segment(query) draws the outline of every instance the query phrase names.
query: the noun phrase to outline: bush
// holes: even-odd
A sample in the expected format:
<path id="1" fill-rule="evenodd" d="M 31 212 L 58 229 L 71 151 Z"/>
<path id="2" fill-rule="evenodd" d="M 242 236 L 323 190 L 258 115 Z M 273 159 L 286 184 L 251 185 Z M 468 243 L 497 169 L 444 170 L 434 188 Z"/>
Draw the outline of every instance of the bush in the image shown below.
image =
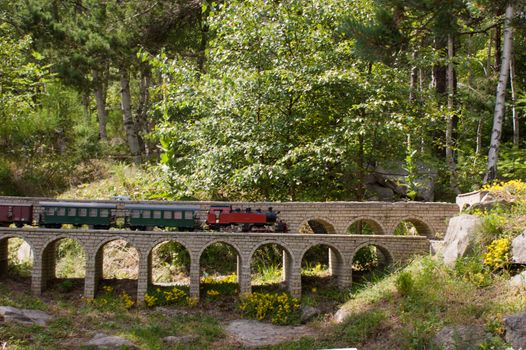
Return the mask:
<path id="1" fill-rule="evenodd" d="M 240 308 L 247 316 L 261 320 L 269 320 L 274 324 L 290 324 L 299 321 L 299 311 L 300 303 L 298 299 L 291 297 L 285 293 L 278 294 L 274 293 L 253 293 L 248 295 L 241 301 Z"/>
<path id="2" fill-rule="evenodd" d="M 395 282 L 396 287 L 398 292 L 403 296 L 407 296 L 411 294 L 413 290 L 414 286 L 414 281 L 410 272 L 401 272 L 399 276 L 397 278 Z"/>
<path id="3" fill-rule="evenodd" d="M 181 289 L 176 287 L 170 288 L 162 287 L 158 287 L 149 289 L 145 296 L 145 302 L 148 307 L 152 307 L 160 305 L 187 305 L 191 304 L 190 299 L 187 293 Z"/>
<path id="4" fill-rule="evenodd" d="M 502 238 L 493 241 L 488 247 L 487 251 L 484 255 L 484 264 L 491 268 L 495 271 L 503 269 L 506 270 L 510 263 L 510 255 L 509 257 L 511 243 L 508 238 Z"/>

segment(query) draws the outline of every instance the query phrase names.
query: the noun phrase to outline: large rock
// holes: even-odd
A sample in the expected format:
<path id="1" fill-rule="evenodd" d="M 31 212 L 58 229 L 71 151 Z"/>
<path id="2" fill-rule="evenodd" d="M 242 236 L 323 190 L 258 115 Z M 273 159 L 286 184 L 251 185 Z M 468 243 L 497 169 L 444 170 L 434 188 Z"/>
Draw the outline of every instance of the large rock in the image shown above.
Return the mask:
<path id="1" fill-rule="evenodd" d="M 187 335 L 183 336 L 167 336 L 162 338 L 163 343 L 173 346 L 182 345 L 187 345 L 196 341 L 199 338 L 195 335 Z"/>
<path id="2" fill-rule="evenodd" d="M 463 325 L 457 326 L 446 326 L 433 338 L 433 342 L 439 349 L 446 350 L 453 350 L 462 349 L 464 350 L 479 349 L 479 347 L 484 341 L 486 333 L 483 327 L 474 325 L 467 326 Z"/>
<path id="3" fill-rule="evenodd" d="M 102 333 L 97 333 L 91 340 L 84 344 L 85 347 L 100 349 L 115 350 L 119 350 L 123 348 L 130 349 L 139 349 L 136 345 L 130 341 L 124 338 L 116 336 L 109 336 Z"/>
<path id="4" fill-rule="evenodd" d="M 450 265 L 454 263 L 457 258 L 465 256 L 472 250 L 476 237 L 477 233 L 480 229 L 482 224 L 482 219 L 476 216 L 470 215 L 460 215 L 450 219 L 446 234 L 444 240 L 443 258 L 445 263 Z"/>
<path id="5" fill-rule="evenodd" d="M 48 323 L 51 318 L 51 316 L 43 311 L 26 309 L 20 309 L 8 306 L 0 306 L 0 321 L 7 323 L 11 322 L 18 323 L 24 325 L 37 325 L 44 326 Z"/>
<path id="6" fill-rule="evenodd" d="M 302 323 L 306 323 L 307 322 L 313 318 L 321 314 L 321 309 L 306 305 L 301 307 L 301 314 L 300 319 Z"/>
<path id="7" fill-rule="evenodd" d="M 312 335 L 311 329 L 305 326 L 277 326 L 253 320 L 237 320 L 231 322 L 226 329 L 227 334 L 235 340 L 245 346 L 262 346 L 271 345 L 300 338 L 304 336 Z"/>
<path id="8" fill-rule="evenodd" d="M 511 343 L 514 349 L 526 349 L 526 311 L 525 311 L 504 318 L 504 323 L 506 331 L 505 338 L 507 342 Z"/>
<path id="9" fill-rule="evenodd" d="M 519 288 L 526 288 L 526 271 L 521 272 L 523 273 L 518 274 L 511 278 L 509 282 L 511 287 Z"/>
<path id="10" fill-rule="evenodd" d="M 512 255 L 511 259 L 514 263 L 525 264 L 526 264 L 526 229 L 522 234 L 513 239 L 511 246 L 511 251 Z"/>

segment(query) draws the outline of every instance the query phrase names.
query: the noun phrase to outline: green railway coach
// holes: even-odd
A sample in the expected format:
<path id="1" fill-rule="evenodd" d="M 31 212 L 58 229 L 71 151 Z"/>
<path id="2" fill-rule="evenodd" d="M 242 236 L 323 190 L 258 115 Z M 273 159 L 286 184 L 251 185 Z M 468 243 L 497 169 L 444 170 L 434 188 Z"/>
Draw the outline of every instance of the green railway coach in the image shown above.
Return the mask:
<path id="1" fill-rule="evenodd" d="M 109 229 L 114 223 L 114 211 L 117 206 L 113 204 L 97 203 L 67 202 L 40 202 L 43 211 L 40 215 L 39 225 L 51 228 L 59 228 L 64 224 L 69 224 L 77 226 L 87 225 L 95 229 Z"/>
<path id="2" fill-rule="evenodd" d="M 196 211 L 200 208 L 195 206 L 154 205 L 134 204 L 126 204 L 125 207 L 128 211 L 127 218 L 127 225 L 132 229 L 149 230 L 155 227 L 163 228 L 168 227 L 173 227 L 183 231 L 192 231 L 197 227 L 196 218 Z"/>

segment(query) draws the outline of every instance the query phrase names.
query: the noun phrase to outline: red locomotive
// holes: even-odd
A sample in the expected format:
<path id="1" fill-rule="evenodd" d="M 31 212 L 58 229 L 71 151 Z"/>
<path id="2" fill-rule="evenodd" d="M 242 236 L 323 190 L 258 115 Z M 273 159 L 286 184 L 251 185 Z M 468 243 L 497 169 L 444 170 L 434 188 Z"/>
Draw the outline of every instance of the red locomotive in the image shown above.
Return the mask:
<path id="1" fill-rule="evenodd" d="M 251 208 L 247 208 L 243 211 L 240 209 L 234 209 L 230 206 L 211 206 L 209 210 L 206 222 L 210 229 L 215 230 L 224 230 L 229 228 L 233 230 L 239 229 L 243 232 L 287 232 L 287 225 L 278 219 L 277 214 L 280 212 L 274 212 L 270 206 L 266 212 L 262 212 L 261 209 L 257 209 L 253 212 Z"/>
<path id="2" fill-rule="evenodd" d="M 13 223 L 18 227 L 21 227 L 25 224 L 32 224 L 33 218 L 33 206 L 30 204 L 0 203 L 0 226 L 8 226 Z"/>

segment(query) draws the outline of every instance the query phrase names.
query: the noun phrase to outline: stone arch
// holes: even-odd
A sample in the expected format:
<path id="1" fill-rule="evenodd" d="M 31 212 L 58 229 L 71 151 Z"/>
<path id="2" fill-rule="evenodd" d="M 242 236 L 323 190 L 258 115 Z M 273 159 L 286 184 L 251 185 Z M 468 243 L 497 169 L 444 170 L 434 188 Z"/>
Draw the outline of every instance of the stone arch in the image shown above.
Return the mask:
<path id="1" fill-rule="evenodd" d="M 408 222 L 412 224 L 415 228 L 418 234 L 426 237 L 431 238 L 435 237 L 435 231 L 430 224 L 426 223 L 425 219 L 418 217 L 412 216 L 408 216 L 399 219 L 396 224 L 392 227 L 391 234 L 395 234 L 397 227 L 404 222 Z"/>
<path id="2" fill-rule="evenodd" d="M 30 259 L 32 266 L 35 262 L 34 259 L 41 254 L 39 251 L 35 250 L 35 245 L 30 239 L 15 234 L 12 234 L 0 237 L 0 279 L 6 276 L 8 272 L 9 266 L 9 240 L 14 238 L 19 239 L 26 243 L 30 249 L 30 256 L 33 255 Z"/>
<path id="3" fill-rule="evenodd" d="M 256 251 L 263 247 L 267 245 L 271 245 L 276 244 L 282 251 L 282 265 L 281 282 L 285 282 L 288 289 L 293 295 L 297 292 L 297 288 L 301 291 L 301 281 L 297 282 L 295 280 L 300 278 L 299 270 L 299 266 L 297 266 L 297 260 L 289 246 L 288 247 L 285 243 L 278 240 L 267 240 L 260 242 L 258 242 L 256 246 L 251 250 L 248 261 L 245 263 L 252 269 L 252 265 Z"/>
<path id="4" fill-rule="evenodd" d="M 198 255 L 199 267 L 199 281 L 200 295 L 207 296 L 209 291 L 221 288 L 222 292 L 219 296 L 224 297 L 231 296 L 237 294 L 240 286 L 243 279 L 242 266 L 245 261 L 237 244 L 226 239 L 213 239 L 205 244 L 200 250 Z M 222 245 L 221 250 L 222 262 L 218 262 L 215 258 L 211 258 L 208 262 L 206 258 L 211 256 L 206 254 L 207 249 L 212 249 L 215 245 Z M 214 301 L 218 296 L 208 296 Z M 218 251 L 216 250 L 216 255 L 211 255 L 212 257 L 217 256 Z M 235 254 L 235 258 L 230 254 Z M 210 272 L 210 275 L 205 274 Z M 215 249 L 219 248 L 216 246 Z M 227 251 L 222 250 L 227 249 Z"/>
<path id="5" fill-rule="evenodd" d="M 363 217 L 357 217 L 350 221 L 346 227 L 345 233 L 348 233 L 352 226 L 357 223 L 361 221 L 366 224 L 369 225 L 376 235 L 385 235 L 386 231 L 381 223 L 375 218 L 367 216 Z"/>
<path id="6" fill-rule="evenodd" d="M 94 265 L 94 280 L 95 292 L 101 280 L 104 280 L 104 247 L 109 243 L 117 241 L 123 241 L 130 245 L 137 253 L 136 262 L 136 266 L 131 273 L 131 275 L 126 278 L 112 278 L 105 281 L 110 284 L 115 283 L 115 287 L 121 290 L 125 290 L 129 295 L 133 295 L 137 289 L 138 280 L 140 271 L 139 266 L 143 252 L 139 248 L 134 241 L 120 235 L 109 237 L 110 238 L 105 238 L 98 243 L 95 250 L 93 251 L 94 257 L 93 261 Z M 121 280 L 122 281 L 117 283 L 117 280 Z M 135 273 L 137 277 L 135 279 Z"/>
<path id="7" fill-rule="evenodd" d="M 301 233 L 305 233 L 326 234 L 336 234 L 335 226 L 331 222 L 329 219 L 322 217 L 314 217 L 312 218 L 307 218 L 302 221 L 298 227 L 298 231 Z M 300 232 L 304 228 L 308 228 L 309 232 Z"/>
<path id="8" fill-rule="evenodd" d="M 308 251 L 319 246 L 328 248 L 328 266 L 329 272 L 331 277 L 336 279 L 338 286 L 343 287 L 348 286 L 351 276 L 347 274 L 345 259 L 343 254 L 340 249 L 337 248 L 332 244 L 322 241 L 316 241 L 308 243 L 310 244 L 301 252 L 300 267 Z"/>
<path id="9" fill-rule="evenodd" d="M 379 250 L 382 254 L 385 260 L 386 261 L 383 261 L 381 265 L 387 266 L 391 265 L 394 261 L 394 257 L 389 248 L 382 244 L 372 241 L 368 241 L 358 245 L 353 252 L 351 257 L 350 258 L 349 262 L 349 266 L 352 266 L 355 258 L 359 250 L 363 248 L 370 247 L 368 246 L 374 247 Z"/>
<path id="10" fill-rule="evenodd" d="M 159 278 L 154 278 L 154 250 L 157 248 L 169 243 L 174 243 L 178 246 L 182 247 L 184 251 L 183 265 L 187 271 L 179 272 L 179 276 L 182 273 L 186 273 L 185 284 L 190 283 L 190 279 L 189 277 L 191 266 L 194 262 L 194 258 L 191 251 L 186 244 L 175 238 L 171 237 L 164 237 L 156 240 L 148 247 L 146 252 L 147 262 L 147 275 L 148 284 L 154 284 L 153 279 L 157 280 Z M 187 259 L 186 263 L 184 262 L 185 258 Z"/>
<path id="11" fill-rule="evenodd" d="M 86 272 L 88 253 L 84 242 L 76 237 L 69 235 L 61 234 L 56 237 L 53 237 L 47 240 L 42 247 L 41 255 L 40 257 L 42 265 L 42 279 L 44 288 L 52 281 L 58 278 L 65 278 L 69 280 L 77 280 L 78 287 L 83 284 L 86 276 Z M 63 276 L 61 277 L 57 275 L 57 268 L 60 262 L 57 249 L 59 244 L 64 240 L 72 240 L 79 245 L 84 255 L 84 265 L 78 276 Z M 79 257 L 76 257 L 74 263 L 75 265 L 79 263 Z M 73 284 L 71 288 L 75 287 Z"/>

